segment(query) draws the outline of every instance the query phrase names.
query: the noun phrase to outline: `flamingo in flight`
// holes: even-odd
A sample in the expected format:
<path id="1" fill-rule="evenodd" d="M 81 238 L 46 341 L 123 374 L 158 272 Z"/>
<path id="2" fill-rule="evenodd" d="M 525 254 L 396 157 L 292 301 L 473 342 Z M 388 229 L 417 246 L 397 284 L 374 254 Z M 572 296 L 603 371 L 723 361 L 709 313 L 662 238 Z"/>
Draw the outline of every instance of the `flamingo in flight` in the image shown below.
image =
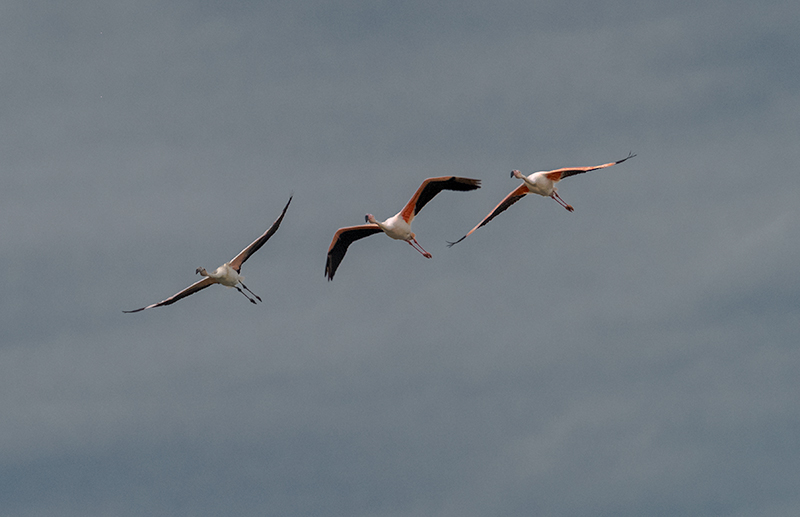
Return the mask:
<path id="1" fill-rule="evenodd" d="M 522 184 L 508 195 L 477 225 L 464 236 L 455 242 L 448 242 L 449 248 L 462 241 L 477 229 L 485 225 L 498 215 L 529 193 L 533 193 L 553 199 L 570 212 L 574 211 L 573 207 L 565 202 L 558 194 L 555 184 L 561 180 L 567 177 L 613 166 L 636 156 L 630 152 L 628 156 L 618 161 L 595 166 L 557 169 L 549 171 L 540 171 L 526 176 L 516 169 L 511 172 L 511 176 L 523 180 Z"/>
<path id="2" fill-rule="evenodd" d="M 431 254 L 424 250 L 417 241 L 414 234 L 411 230 L 411 224 L 414 218 L 429 201 L 443 190 L 464 191 L 470 191 L 480 188 L 480 180 L 453 176 L 428 178 L 424 180 L 413 196 L 401 211 L 395 215 L 382 222 L 377 221 L 372 214 L 366 214 L 365 221 L 369 224 L 339 228 L 336 232 L 328 249 L 325 270 L 325 276 L 331 281 L 350 244 L 355 241 L 377 233 L 383 232 L 393 239 L 406 241 L 426 258 L 431 258 Z"/>
<path id="3" fill-rule="evenodd" d="M 267 231 L 245 248 L 232 259 L 219 267 L 212 273 L 207 272 L 204 267 L 198 267 L 195 273 L 205 277 L 165 300 L 141 308 L 129 311 L 122 311 L 126 313 L 132 313 L 159 306 L 169 305 L 214 284 L 219 284 L 229 287 L 234 287 L 255 305 L 256 301 L 245 293 L 237 284 L 252 294 L 259 301 L 263 300 L 243 284 L 244 276 L 240 275 L 240 270 L 243 263 L 264 245 L 267 241 L 278 229 L 292 199 L 292 195 L 278 218 Z"/>

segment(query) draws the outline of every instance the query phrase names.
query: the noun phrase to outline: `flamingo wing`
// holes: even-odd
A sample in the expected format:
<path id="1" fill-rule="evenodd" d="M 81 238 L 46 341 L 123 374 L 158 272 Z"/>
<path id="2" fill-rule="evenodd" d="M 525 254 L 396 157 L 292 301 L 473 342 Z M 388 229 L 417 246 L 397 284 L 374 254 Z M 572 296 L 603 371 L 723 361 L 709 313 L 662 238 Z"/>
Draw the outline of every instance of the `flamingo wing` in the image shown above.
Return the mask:
<path id="1" fill-rule="evenodd" d="M 377 224 L 368 224 L 349 227 L 340 228 L 334 235 L 327 254 L 325 270 L 325 276 L 331 281 L 339 265 L 343 259 L 350 244 L 355 241 L 383 231 Z"/>
<path id="2" fill-rule="evenodd" d="M 237 273 L 240 272 L 241 265 L 252 255 L 262 247 L 267 241 L 278 229 L 291 201 L 293 196 L 290 197 L 280 216 L 271 226 L 268 230 L 244 249 L 230 261 L 230 265 Z"/>
<path id="3" fill-rule="evenodd" d="M 474 190 L 480 188 L 480 180 L 453 176 L 441 177 L 429 178 L 423 181 L 423 182 L 401 212 L 401 215 L 406 222 L 410 224 L 413 219 L 430 200 L 443 190 L 464 191 Z"/>
<path id="4" fill-rule="evenodd" d="M 621 163 L 637 155 L 630 153 L 627 157 L 618 161 L 595 166 L 575 168 L 569 168 L 557 169 L 549 172 L 545 175 L 552 181 L 558 181 L 567 177 L 588 172 L 613 166 Z"/>
<path id="5" fill-rule="evenodd" d="M 477 225 L 464 236 L 458 240 L 453 242 L 448 242 L 448 248 L 462 241 L 477 229 L 485 225 L 497 216 L 530 192 L 524 183 L 510 193 Z"/>
<path id="6" fill-rule="evenodd" d="M 217 282 L 213 278 L 205 277 L 181 291 L 166 299 L 160 302 L 143 307 L 135 310 L 127 311 L 122 311 L 125 313 L 133 313 L 142 311 L 146 309 L 172 304 L 179 300 L 197 292 Z"/>

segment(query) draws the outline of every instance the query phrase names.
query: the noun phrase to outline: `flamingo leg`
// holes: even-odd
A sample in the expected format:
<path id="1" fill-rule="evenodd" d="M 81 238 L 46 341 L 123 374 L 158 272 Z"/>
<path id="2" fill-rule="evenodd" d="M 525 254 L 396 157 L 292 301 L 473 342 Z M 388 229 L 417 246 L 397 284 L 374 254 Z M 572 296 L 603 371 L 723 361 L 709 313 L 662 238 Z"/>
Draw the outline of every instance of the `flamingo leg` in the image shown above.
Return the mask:
<path id="1" fill-rule="evenodd" d="M 234 286 L 237 290 L 245 296 L 251 303 L 256 304 L 257 302 L 253 299 L 251 298 L 243 291 L 237 286 Z"/>
<path id="2" fill-rule="evenodd" d="M 254 297 L 260 301 L 263 301 L 258 295 L 253 292 L 244 284 L 240 282 L 240 283 L 244 289 L 251 293 Z"/>
<path id="3" fill-rule="evenodd" d="M 432 256 L 432 255 L 423 249 L 416 239 L 412 237 L 412 241 L 407 241 L 414 249 L 421 253 L 424 257 L 429 258 L 433 257 Z"/>
<path id="4" fill-rule="evenodd" d="M 551 196 L 557 202 L 566 209 L 571 212 L 573 212 L 574 208 L 563 200 L 558 193 L 554 191 Z"/>

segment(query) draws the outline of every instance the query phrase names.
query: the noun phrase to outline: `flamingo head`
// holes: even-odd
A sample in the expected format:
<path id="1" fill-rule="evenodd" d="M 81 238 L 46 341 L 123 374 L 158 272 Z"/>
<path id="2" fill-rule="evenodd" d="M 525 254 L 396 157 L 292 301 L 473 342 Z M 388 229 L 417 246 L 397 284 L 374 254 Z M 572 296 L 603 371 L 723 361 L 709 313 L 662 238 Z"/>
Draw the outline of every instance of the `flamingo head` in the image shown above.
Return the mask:
<path id="1" fill-rule="evenodd" d="M 196 274 L 199 274 L 203 276 L 208 276 L 207 271 L 202 267 L 198 267 L 196 270 Z"/>
<path id="2" fill-rule="evenodd" d="M 512 170 L 510 176 L 511 177 L 513 178 L 514 177 L 520 178 L 522 175 L 520 171 L 518 170 Z"/>
<path id="3" fill-rule="evenodd" d="M 376 224 L 376 220 L 375 217 L 371 214 L 366 214 L 365 217 L 365 222 Z"/>

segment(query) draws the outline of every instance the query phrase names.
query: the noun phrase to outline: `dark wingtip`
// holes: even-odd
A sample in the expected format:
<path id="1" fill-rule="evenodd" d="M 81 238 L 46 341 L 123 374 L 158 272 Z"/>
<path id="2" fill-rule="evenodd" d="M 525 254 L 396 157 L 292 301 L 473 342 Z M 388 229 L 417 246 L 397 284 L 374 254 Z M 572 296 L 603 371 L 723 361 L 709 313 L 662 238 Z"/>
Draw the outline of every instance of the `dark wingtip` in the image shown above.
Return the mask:
<path id="1" fill-rule="evenodd" d="M 458 178 L 457 176 L 459 182 L 466 186 L 466 190 L 475 190 L 481 187 L 481 179 L 465 178 Z"/>
<path id="2" fill-rule="evenodd" d="M 464 236 L 458 240 L 453 242 L 447 241 L 447 246 L 448 248 L 452 247 L 462 241 L 466 238 L 466 235 Z"/>

